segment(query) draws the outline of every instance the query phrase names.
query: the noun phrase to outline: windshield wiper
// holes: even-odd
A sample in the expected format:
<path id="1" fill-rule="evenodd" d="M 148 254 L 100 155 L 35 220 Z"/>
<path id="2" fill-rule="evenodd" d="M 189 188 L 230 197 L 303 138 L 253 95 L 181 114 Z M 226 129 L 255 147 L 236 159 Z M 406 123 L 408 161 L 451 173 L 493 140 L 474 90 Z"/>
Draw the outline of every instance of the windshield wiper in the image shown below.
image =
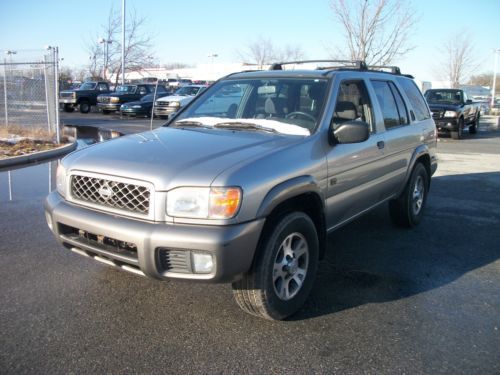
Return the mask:
<path id="1" fill-rule="evenodd" d="M 177 121 L 172 124 L 173 125 L 177 127 L 199 127 L 208 128 L 210 127 L 206 125 L 201 122 L 197 121 L 193 121 L 189 120 L 185 121 L 182 120 L 178 121 Z"/>
<path id="2" fill-rule="evenodd" d="M 219 128 L 237 130 L 246 130 L 263 131 L 273 133 L 277 133 L 279 132 L 275 129 L 271 128 L 262 126 L 257 124 L 244 122 L 222 122 L 214 125 L 214 128 Z"/>

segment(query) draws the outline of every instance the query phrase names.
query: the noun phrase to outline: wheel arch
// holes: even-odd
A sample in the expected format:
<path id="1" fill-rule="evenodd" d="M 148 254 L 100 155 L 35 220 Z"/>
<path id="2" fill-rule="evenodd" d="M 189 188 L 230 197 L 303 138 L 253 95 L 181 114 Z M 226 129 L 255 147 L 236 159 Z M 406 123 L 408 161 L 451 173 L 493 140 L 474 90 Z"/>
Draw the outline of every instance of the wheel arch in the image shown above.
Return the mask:
<path id="1" fill-rule="evenodd" d="M 433 173 L 431 165 L 431 159 L 429 150 L 428 146 L 424 144 L 419 146 L 414 152 L 410 161 L 409 166 L 407 170 L 404 183 L 401 188 L 398 195 L 402 193 L 410 178 L 413 170 L 417 163 L 421 163 L 425 168 L 429 177 L 428 182 L 429 185 L 428 188 L 430 187 L 430 183 L 431 177 Z"/>
<path id="2" fill-rule="evenodd" d="M 324 202 L 321 192 L 318 185 L 312 176 L 300 176 L 284 182 L 276 186 L 270 190 L 262 202 L 258 210 L 257 217 L 266 217 L 266 223 L 262 232 L 261 239 L 265 237 L 273 226 L 282 216 L 295 211 L 303 212 L 309 216 L 315 225 L 318 236 L 320 259 L 324 256 L 326 249 L 326 228 Z"/>

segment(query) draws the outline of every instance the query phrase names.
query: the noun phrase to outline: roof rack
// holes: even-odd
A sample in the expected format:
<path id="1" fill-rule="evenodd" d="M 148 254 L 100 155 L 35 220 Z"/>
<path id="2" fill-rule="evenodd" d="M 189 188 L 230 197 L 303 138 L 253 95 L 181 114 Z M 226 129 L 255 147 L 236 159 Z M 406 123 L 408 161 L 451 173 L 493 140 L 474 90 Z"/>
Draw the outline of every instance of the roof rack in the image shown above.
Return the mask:
<path id="1" fill-rule="evenodd" d="M 308 63 L 330 63 L 339 64 L 335 66 L 319 67 L 316 69 L 327 69 L 344 68 L 360 70 L 367 70 L 368 68 L 365 62 L 360 60 L 303 60 L 301 61 L 296 61 L 275 63 L 270 66 L 269 70 L 283 70 L 283 65 L 305 64 Z"/>
<path id="2" fill-rule="evenodd" d="M 401 71 L 399 67 L 395 66 L 389 66 L 381 65 L 377 66 L 375 65 L 371 65 L 367 67 L 369 70 L 386 71 L 392 73 L 392 74 L 401 75 Z"/>

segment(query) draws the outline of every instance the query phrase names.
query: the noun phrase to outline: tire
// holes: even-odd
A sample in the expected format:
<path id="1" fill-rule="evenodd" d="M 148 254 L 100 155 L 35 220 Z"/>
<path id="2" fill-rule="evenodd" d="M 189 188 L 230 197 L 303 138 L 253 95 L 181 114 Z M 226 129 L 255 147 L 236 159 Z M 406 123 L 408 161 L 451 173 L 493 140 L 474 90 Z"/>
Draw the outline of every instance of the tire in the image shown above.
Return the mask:
<path id="1" fill-rule="evenodd" d="M 85 100 L 86 101 L 82 101 L 79 103 L 79 107 L 80 113 L 89 113 L 91 108 L 90 104 L 89 102 Z"/>
<path id="2" fill-rule="evenodd" d="M 389 210 L 392 221 L 398 226 L 406 228 L 412 228 L 419 224 L 422 218 L 426 202 L 429 189 L 429 175 L 422 163 L 417 163 L 414 168 L 405 189 L 399 198 L 389 202 Z"/>
<path id="3" fill-rule="evenodd" d="M 318 264 L 319 244 L 318 235 L 314 224 L 308 215 L 301 212 L 293 212 L 279 218 L 263 236 L 251 269 L 241 280 L 232 284 L 234 297 L 239 306 L 247 313 L 270 320 L 281 320 L 291 315 L 301 308 L 308 296 L 313 284 Z"/>
<path id="4" fill-rule="evenodd" d="M 457 131 L 452 131 L 451 134 L 451 138 L 457 140 L 462 139 L 463 137 L 463 132 L 464 122 L 463 118 L 460 118 L 458 122 L 458 127 Z"/>
<path id="5" fill-rule="evenodd" d="M 480 114 L 478 113 L 475 120 L 474 120 L 473 124 L 469 126 L 469 133 L 471 134 L 475 134 L 477 133 L 477 129 L 479 126 L 479 124 Z"/>
<path id="6" fill-rule="evenodd" d="M 75 107 L 74 109 L 73 105 L 69 104 L 64 104 L 63 111 L 69 113 L 74 112 Z"/>

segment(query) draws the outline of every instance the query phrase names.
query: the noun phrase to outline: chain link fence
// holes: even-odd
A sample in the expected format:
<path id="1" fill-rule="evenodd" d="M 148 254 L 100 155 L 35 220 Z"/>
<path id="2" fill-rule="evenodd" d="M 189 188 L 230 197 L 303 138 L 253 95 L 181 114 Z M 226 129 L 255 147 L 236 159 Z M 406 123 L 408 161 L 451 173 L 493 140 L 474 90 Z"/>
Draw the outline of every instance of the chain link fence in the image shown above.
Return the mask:
<path id="1" fill-rule="evenodd" d="M 47 50 L 15 51 L 6 51 L 0 63 L 0 138 L 17 136 L 45 140 L 55 140 L 59 143 L 58 83 L 56 79 L 58 75 L 58 53 L 57 48 L 51 48 Z"/>

